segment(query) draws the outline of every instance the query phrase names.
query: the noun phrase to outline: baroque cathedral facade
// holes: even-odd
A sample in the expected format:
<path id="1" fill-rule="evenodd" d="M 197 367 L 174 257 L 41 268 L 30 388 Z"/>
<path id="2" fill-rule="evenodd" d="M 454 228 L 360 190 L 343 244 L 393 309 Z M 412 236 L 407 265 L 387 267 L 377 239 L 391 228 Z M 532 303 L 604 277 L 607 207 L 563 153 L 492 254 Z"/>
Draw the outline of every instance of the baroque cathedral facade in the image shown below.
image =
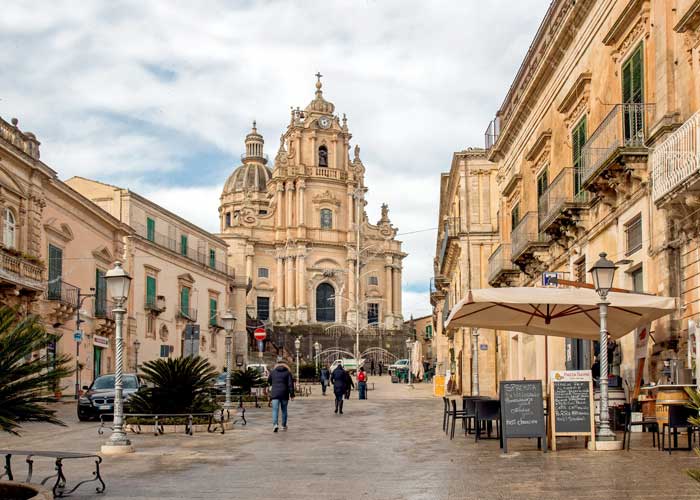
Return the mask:
<path id="1" fill-rule="evenodd" d="M 264 140 L 255 125 L 245 139 L 245 152 L 241 158 L 242 162 L 226 180 L 220 199 L 220 237 L 227 242 L 229 265 L 235 268 L 237 276 L 245 276 L 247 283 L 245 313 L 237 307 L 238 318 L 245 314 L 248 326 L 256 323 L 295 334 L 310 332 L 321 333 L 334 325 L 343 325 L 362 332 L 390 332 L 400 330 L 403 322 L 401 306 L 402 261 L 405 256 L 388 215 L 388 207 L 383 204 L 380 221 L 371 224 L 365 211 L 365 168 L 360 158 L 360 148 L 356 146 L 350 159 L 351 139 L 346 117 L 334 114 L 335 105 L 323 98 L 321 77 L 318 73 L 314 98 L 305 109 L 292 108 L 289 125 L 281 137 L 279 147 L 271 163 L 264 151 Z"/>

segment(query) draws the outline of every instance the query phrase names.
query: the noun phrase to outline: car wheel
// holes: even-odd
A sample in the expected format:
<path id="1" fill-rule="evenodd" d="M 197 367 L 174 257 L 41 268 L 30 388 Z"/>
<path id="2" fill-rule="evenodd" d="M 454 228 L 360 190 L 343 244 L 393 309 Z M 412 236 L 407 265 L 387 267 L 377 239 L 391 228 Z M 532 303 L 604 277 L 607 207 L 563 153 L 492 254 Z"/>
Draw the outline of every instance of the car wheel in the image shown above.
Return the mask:
<path id="1" fill-rule="evenodd" d="M 78 413 L 77 415 L 79 421 L 84 422 L 91 420 L 89 416 Z"/>

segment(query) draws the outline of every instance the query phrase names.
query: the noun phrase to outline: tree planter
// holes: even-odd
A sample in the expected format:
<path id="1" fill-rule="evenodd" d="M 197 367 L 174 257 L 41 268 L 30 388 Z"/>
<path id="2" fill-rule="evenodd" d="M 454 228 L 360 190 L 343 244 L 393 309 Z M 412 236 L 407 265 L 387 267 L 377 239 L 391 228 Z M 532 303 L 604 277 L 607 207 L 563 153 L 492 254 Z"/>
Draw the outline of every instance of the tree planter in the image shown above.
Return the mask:
<path id="1" fill-rule="evenodd" d="M 39 485 L 33 484 L 23 483 L 15 481 L 0 481 L 0 498 L 10 500 L 51 500 L 54 498 L 51 491 Z"/>

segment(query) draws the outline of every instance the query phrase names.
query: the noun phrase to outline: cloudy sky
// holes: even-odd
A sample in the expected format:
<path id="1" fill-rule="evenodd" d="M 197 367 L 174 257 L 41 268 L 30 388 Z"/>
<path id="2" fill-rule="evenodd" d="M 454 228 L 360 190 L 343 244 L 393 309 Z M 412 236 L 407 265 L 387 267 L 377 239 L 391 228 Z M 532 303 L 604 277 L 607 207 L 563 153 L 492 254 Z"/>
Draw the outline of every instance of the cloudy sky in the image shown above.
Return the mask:
<path id="1" fill-rule="evenodd" d="M 452 151 L 483 145 L 483 131 L 500 105 L 550 0 L 463 0 L 227 1 L 141 1 L 4 2 L 0 19 L 0 117 L 19 117 L 20 129 L 34 131 L 41 142 L 42 159 L 64 178 L 80 175 L 129 187 L 212 232 L 218 230 L 218 199 L 223 182 L 236 165 L 253 118 L 273 154 L 289 119 L 289 106 L 306 106 L 313 96 L 316 71 L 323 73 L 324 96 L 335 104 L 337 113 L 346 113 L 354 144 L 360 144 L 367 175 L 370 220 L 377 221 L 381 202 L 388 202 L 393 223 L 399 228 L 408 256 L 404 263 L 404 316 L 429 314 L 428 286 L 435 247 L 436 230 L 414 232 L 437 226 L 439 173 L 449 169 Z"/>

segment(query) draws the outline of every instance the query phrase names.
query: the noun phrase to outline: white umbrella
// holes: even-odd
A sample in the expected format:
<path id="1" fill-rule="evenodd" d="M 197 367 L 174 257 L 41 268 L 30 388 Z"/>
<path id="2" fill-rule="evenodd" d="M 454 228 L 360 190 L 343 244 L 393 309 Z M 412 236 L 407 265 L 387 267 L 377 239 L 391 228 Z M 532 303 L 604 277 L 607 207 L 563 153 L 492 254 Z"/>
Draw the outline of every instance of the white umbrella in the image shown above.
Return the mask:
<path id="1" fill-rule="evenodd" d="M 413 342 L 412 363 L 411 370 L 415 379 L 421 380 L 423 379 L 424 371 L 422 360 L 422 344 L 418 341 Z"/>
<path id="2" fill-rule="evenodd" d="M 534 335 L 547 335 L 598 340 L 600 336 L 599 309 L 600 298 L 595 290 L 584 288 L 554 288 L 507 287 L 501 288 L 473 289 L 468 296 L 453 307 L 446 323 L 446 328 L 472 327 L 521 332 Z M 676 308 L 676 299 L 643 294 L 611 292 L 606 296 L 609 303 L 607 329 L 610 336 L 615 339 L 622 337 L 634 329 L 673 312 Z"/>

